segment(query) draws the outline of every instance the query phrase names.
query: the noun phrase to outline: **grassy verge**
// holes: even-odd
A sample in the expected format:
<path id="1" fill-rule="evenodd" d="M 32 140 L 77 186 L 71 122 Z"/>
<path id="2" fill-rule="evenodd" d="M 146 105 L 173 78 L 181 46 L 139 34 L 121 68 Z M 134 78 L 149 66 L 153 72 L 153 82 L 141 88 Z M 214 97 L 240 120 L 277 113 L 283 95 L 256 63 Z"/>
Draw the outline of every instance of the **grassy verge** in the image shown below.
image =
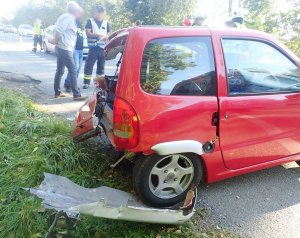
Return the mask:
<path id="1" fill-rule="evenodd" d="M 107 173 L 109 161 L 109 157 L 94 144 L 74 145 L 70 136 L 71 126 L 66 121 L 37 110 L 34 104 L 27 98 L 14 91 L 0 88 L 0 237 L 43 237 L 48 228 L 47 220 L 53 211 L 46 211 L 41 208 L 40 200 L 32 196 L 20 187 L 36 187 L 43 179 L 43 172 L 47 172 L 65 176 L 82 186 L 89 187 L 96 187 L 104 185 L 126 190 L 131 189 L 131 179 L 126 171 L 118 170 L 113 173 Z M 151 237 L 155 238 L 166 237 L 233 237 L 225 231 L 216 229 L 206 222 L 200 230 L 198 225 L 203 219 L 203 213 L 199 212 L 194 219 L 182 226 L 167 226 L 125 222 L 88 217 L 82 217 L 72 233 L 71 237 Z"/>

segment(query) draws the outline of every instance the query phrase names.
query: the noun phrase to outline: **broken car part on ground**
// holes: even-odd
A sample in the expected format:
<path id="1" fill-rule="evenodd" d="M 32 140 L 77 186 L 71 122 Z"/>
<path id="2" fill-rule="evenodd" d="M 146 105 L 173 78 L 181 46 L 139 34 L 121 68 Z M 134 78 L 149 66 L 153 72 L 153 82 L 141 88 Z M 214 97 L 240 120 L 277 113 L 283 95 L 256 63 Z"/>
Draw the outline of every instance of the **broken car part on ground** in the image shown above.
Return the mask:
<path id="1" fill-rule="evenodd" d="M 103 186 L 98 188 L 91 189 L 82 187 L 76 184 L 64 177 L 56 175 L 45 173 L 45 178 L 44 180 L 37 189 L 33 188 L 28 189 L 31 193 L 43 199 L 43 205 L 47 208 L 65 212 L 70 217 L 74 218 L 79 217 L 80 214 L 111 219 L 153 223 L 172 224 L 179 224 L 183 223 L 191 218 L 196 210 L 194 208 L 196 199 L 196 188 L 191 189 L 188 193 L 185 201 L 182 207 L 177 206 L 162 209 L 149 207 L 140 202 L 137 197 L 129 193 L 119 190 Z"/>

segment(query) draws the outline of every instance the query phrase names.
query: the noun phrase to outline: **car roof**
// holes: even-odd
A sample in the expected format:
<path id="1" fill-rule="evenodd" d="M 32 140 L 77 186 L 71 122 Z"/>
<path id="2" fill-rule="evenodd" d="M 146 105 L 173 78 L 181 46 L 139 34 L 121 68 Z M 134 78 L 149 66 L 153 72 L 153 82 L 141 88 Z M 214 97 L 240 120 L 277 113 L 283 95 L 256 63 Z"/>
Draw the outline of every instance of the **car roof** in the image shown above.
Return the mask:
<path id="1" fill-rule="evenodd" d="M 249 29 L 234 28 L 222 27 L 210 27 L 206 26 L 202 27 L 198 27 L 190 26 L 192 27 L 180 26 L 162 26 L 145 25 L 141 26 L 137 26 L 129 28 L 125 28 L 112 33 L 110 39 L 120 36 L 120 35 L 133 33 L 140 34 L 159 35 L 159 32 L 170 33 L 170 36 L 184 36 L 193 35 L 195 36 L 199 34 L 202 35 L 216 35 L 227 36 L 242 37 L 246 37 L 261 38 L 269 40 L 273 40 L 275 39 L 268 34 L 260 31 Z"/>
<path id="2" fill-rule="evenodd" d="M 180 26 L 162 26 L 145 25 L 141 26 L 138 26 L 122 29 L 115 32 L 110 36 L 109 41 L 119 37 L 127 34 L 131 35 L 135 35 L 138 37 L 153 39 L 163 37 L 171 37 L 194 36 L 208 36 L 217 35 L 223 37 L 229 37 L 234 38 L 243 37 L 256 38 L 266 40 L 275 43 L 283 49 L 290 54 L 290 55 L 295 61 L 299 61 L 299 59 L 294 53 L 281 43 L 269 34 L 257 30 L 236 28 L 222 27 L 212 27 L 206 26 L 200 27 L 190 26 L 192 27 Z"/>
<path id="3" fill-rule="evenodd" d="M 270 38 L 270 35 L 266 33 L 259 31 L 251 29 L 234 28 L 224 27 L 214 27 L 204 26 L 200 27 L 196 26 L 192 26 L 188 27 L 184 26 L 162 26 L 142 25 L 144 26 L 140 26 L 129 28 L 123 30 L 132 31 L 139 31 L 148 32 L 152 30 L 155 31 L 165 31 L 174 32 L 174 31 L 179 33 L 184 32 L 199 32 L 210 32 L 210 35 L 216 34 L 232 36 L 244 36 L 249 35 L 247 36 L 257 37 Z"/>

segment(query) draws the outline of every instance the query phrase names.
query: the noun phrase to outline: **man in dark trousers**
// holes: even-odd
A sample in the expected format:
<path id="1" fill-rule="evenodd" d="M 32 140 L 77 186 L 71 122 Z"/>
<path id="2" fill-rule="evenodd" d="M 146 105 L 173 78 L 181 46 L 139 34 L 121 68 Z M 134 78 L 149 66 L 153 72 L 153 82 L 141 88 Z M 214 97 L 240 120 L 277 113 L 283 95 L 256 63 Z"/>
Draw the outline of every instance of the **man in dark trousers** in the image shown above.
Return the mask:
<path id="1" fill-rule="evenodd" d="M 89 86 L 92 78 L 93 68 L 96 61 L 97 61 L 97 65 L 96 78 L 103 78 L 104 72 L 105 57 L 104 56 L 104 49 L 108 35 L 110 31 L 110 27 L 108 22 L 104 18 L 104 8 L 100 5 L 96 4 L 94 12 L 94 17 L 89 19 L 86 24 L 86 32 L 88 40 L 89 52 L 85 63 L 84 72 L 84 76 L 83 89 L 87 89 Z"/>
<path id="2" fill-rule="evenodd" d="M 41 20 L 37 18 L 35 21 L 34 26 L 34 36 L 33 40 L 34 42 L 32 51 L 35 52 L 37 51 L 37 44 L 41 45 L 40 46 L 40 50 L 42 51 L 43 50 L 42 39 L 43 30 L 42 28 L 42 24 Z"/>
<path id="3" fill-rule="evenodd" d="M 83 9 L 74 1 L 70 1 L 67 5 L 67 13 L 65 13 L 58 18 L 54 31 L 54 39 L 48 42 L 55 44 L 55 49 L 57 57 L 57 67 L 54 79 L 54 86 L 55 98 L 67 97 L 66 96 L 60 89 L 61 80 L 64 73 L 65 68 L 67 68 L 70 75 L 70 84 L 73 95 L 74 100 L 83 100 L 87 98 L 82 96 L 78 89 L 77 84 L 77 74 L 74 61 L 73 55 L 74 47 L 76 43 L 77 35 L 77 31 L 76 20 L 81 18 L 83 14 Z"/>
<path id="4" fill-rule="evenodd" d="M 83 62 L 83 48 L 84 48 L 83 44 L 84 38 L 83 40 L 83 35 L 81 19 L 77 19 L 76 21 L 77 29 L 77 38 L 73 55 L 76 71 L 76 77 L 78 80 L 78 76 Z M 64 83 L 64 85 L 66 92 L 70 93 L 71 91 L 71 85 L 70 78 L 70 74 L 68 73 Z"/>

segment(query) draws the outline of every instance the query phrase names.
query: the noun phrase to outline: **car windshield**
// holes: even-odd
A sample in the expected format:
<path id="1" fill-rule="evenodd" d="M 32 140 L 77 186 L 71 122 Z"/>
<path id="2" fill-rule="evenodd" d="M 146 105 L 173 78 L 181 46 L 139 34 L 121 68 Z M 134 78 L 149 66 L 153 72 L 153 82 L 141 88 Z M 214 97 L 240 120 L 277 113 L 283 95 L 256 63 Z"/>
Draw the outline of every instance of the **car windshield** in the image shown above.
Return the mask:
<path id="1" fill-rule="evenodd" d="M 225 56 L 228 82 L 229 84 L 230 94 L 242 94 L 279 92 L 292 91 L 299 91 L 300 79 L 298 73 L 298 69 L 296 65 L 278 50 L 270 45 L 263 42 L 252 40 L 230 39 L 224 39 L 222 42 Z"/>

